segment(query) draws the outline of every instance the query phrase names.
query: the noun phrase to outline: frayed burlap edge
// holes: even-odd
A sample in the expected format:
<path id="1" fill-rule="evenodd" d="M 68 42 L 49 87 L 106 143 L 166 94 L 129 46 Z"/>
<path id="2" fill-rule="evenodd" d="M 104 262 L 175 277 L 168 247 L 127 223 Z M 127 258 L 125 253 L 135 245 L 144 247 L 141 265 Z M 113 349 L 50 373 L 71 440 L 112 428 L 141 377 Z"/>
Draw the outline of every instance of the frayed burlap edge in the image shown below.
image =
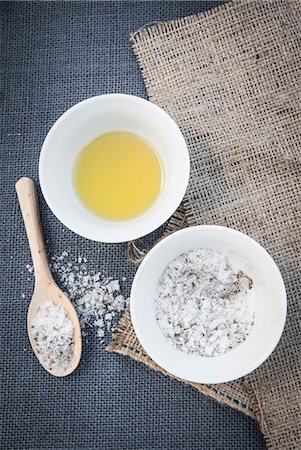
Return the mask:
<path id="1" fill-rule="evenodd" d="M 157 242 L 157 243 L 164 238 L 170 234 L 176 231 L 187 227 L 188 225 L 185 212 L 184 201 L 182 202 L 179 207 L 173 215 L 168 221 L 163 234 L 161 238 Z M 150 249 L 146 249 L 141 247 L 139 239 L 137 240 L 133 240 L 128 242 L 128 246 L 127 250 L 128 256 L 129 261 L 136 265 L 140 264 Z"/>

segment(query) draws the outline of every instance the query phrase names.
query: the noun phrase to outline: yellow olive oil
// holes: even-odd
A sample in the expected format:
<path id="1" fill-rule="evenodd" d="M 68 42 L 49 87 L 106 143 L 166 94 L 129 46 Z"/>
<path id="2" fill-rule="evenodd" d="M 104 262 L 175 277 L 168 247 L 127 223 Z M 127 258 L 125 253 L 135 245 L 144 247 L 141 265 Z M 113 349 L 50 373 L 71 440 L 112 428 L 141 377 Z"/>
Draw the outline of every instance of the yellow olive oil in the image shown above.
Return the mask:
<path id="1" fill-rule="evenodd" d="M 83 148 L 74 164 L 73 179 L 76 192 L 82 203 L 93 213 L 98 216 L 106 219 L 119 221 L 131 219 L 145 212 L 154 202 L 160 193 L 163 177 L 161 162 L 156 152 L 150 144 L 140 137 L 129 132 L 114 131 L 99 136 Z"/>

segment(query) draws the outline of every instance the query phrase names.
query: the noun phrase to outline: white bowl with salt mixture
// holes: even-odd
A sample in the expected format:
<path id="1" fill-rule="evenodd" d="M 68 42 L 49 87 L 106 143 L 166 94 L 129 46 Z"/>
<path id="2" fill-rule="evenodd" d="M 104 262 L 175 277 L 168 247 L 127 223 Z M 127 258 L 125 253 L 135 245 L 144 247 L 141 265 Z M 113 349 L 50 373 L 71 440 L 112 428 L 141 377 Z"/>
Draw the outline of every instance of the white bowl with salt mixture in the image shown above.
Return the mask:
<path id="1" fill-rule="evenodd" d="M 177 377 L 193 382 L 209 384 L 228 382 L 246 375 L 261 365 L 274 350 L 282 334 L 286 317 L 286 291 L 280 272 L 270 255 L 255 241 L 241 232 L 225 227 L 204 225 L 181 230 L 164 239 L 151 250 L 138 269 L 132 286 L 130 306 L 132 319 L 135 331 L 141 344 L 150 357 L 161 367 Z"/>

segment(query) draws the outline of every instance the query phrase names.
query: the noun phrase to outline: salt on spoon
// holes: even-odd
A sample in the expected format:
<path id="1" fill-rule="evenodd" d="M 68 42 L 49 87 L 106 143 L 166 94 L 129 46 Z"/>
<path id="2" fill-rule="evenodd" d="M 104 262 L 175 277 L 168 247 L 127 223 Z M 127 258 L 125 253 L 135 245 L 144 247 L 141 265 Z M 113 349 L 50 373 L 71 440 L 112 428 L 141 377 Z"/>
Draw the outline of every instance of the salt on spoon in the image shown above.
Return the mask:
<path id="1" fill-rule="evenodd" d="M 33 351 L 44 369 L 53 375 L 60 377 L 68 375 L 74 371 L 78 365 L 81 357 L 82 347 L 82 343 L 80 326 L 77 314 L 71 302 L 59 288 L 54 281 L 49 266 L 46 253 L 38 209 L 37 193 L 33 180 L 23 177 L 16 182 L 16 189 L 25 225 L 30 248 L 33 262 L 35 277 L 35 283 L 34 292 L 29 306 L 27 318 L 27 325 L 29 338 Z M 51 306 L 59 312 L 65 312 L 65 322 L 69 323 L 72 322 L 73 330 L 72 355 L 68 364 L 62 366 L 61 371 L 56 363 L 52 365 L 43 356 L 37 344 L 36 329 L 33 330 L 33 324 L 37 324 L 41 318 L 41 311 L 48 310 Z M 70 328 L 68 336 L 70 339 Z M 67 360 L 70 356 L 71 355 L 67 355 Z"/>

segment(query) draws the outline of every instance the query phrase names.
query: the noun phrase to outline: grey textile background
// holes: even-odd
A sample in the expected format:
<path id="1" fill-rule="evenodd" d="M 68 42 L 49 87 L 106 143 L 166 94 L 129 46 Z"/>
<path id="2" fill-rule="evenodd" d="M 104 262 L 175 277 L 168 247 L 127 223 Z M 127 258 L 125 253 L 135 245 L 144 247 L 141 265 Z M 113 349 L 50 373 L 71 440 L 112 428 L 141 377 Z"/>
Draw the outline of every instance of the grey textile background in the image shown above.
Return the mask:
<path id="1" fill-rule="evenodd" d="M 254 450 L 266 448 L 256 423 L 241 414 L 200 395 L 192 388 L 153 372 L 129 359 L 105 351 L 92 334 L 84 343 L 82 363 L 76 372 L 65 379 L 58 379 L 47 374 L 36 361 L 30 349 L 26 333 L 26 313 L 33 286 L 24 268 L 31 260 L 24 229 L 14 190 L 14 183 L 23 174 L 38 181 L 37 173 L 39 152 L 44 138 L 51 125 L 65 110 L 78 101 L 97 94 L 112 92 L 121 92 L 146 97 L 144 85 L 128 40 L 129 33 L 149 22 L 176 18 L 211 8 L 219 2 L 141 1 L 134 2 L 1 2 L 1 63 L 0 68 L 1 94 L 1 207 L 0 368 L 1 383 L 0 448 L 4 450 L 13 449 L 193 449 Z M 40 195 L 41 216 L 49 255 L 59 254 L 68 247 L 86 256 L 94 269 L 104 268 L 112 277 L 128 276 L 123 291 L 128 294 L 135 269 L 126 259 L 126 245 L 109 245 L 90 242 L 75 235 L 60 224 L 48 209 Z M 160 230 L 147 237 L 149 242 L 159 236 Z"/>

